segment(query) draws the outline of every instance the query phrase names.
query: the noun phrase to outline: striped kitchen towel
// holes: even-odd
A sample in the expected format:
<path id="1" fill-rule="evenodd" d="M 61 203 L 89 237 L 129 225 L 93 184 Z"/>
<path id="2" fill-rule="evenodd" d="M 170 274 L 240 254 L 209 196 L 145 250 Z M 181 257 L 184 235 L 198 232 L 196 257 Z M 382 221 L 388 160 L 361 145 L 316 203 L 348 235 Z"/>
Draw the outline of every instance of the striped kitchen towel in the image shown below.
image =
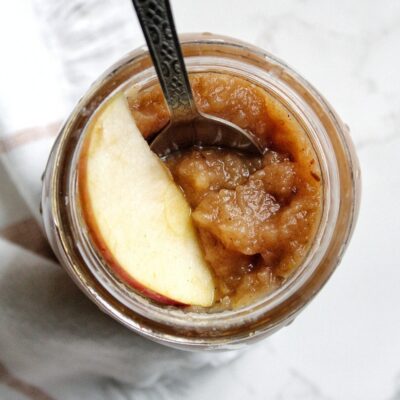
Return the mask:
<path id="1" fill-rule="evenodd" d="M 99 72 L 140 41 L 142 37 L 133 31 L 132 12 L 130 2 L 84 1 L 21 1 L 0 6 L 2 47 L 3 59 L 0 68 L 0 183 L 1 187 L 0 210 L 0 399 L 113 399 L 146 397 L 151 392 L 156 398 L 167 397 L 177 383 L 186 381 L 194 370 L 214 367 L 233 359 L 237 353 L 211 354 L 182 352 L 158 345 L 138 336 L 99 311 L 75 286 L 66 274 L 57 264 L 40 228 L 39 202 L 41 187 L 41 178 L 49 152 L 61 123 L 78 97 Z"/>

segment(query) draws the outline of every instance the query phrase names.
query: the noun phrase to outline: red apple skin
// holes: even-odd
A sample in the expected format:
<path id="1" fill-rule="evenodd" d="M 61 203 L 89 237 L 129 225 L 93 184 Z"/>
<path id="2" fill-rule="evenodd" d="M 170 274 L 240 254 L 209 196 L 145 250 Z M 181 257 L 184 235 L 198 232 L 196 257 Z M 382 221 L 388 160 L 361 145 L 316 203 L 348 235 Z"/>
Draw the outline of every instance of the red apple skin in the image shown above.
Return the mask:
<path id="1" fill-rule="evenodd" d="M 122 280 L 147 297 L 161 304 L 178 307 L 183 307 L 187 305 L 159 294 L 148 288 L 143 285 L 135 279 L 130 276 L 115 259 L 107 247 L 104 240 L 101 235 L 97 226 L 96 219 L 93 213 L 90 199 L 85 189 L 86 185 L 86 170 L 81 166 L 85 163 L 80 161 L 79 172 L 80 176 L 79 183 L 79 188 L 81 200 L 82 211 L 87 222 L 87 226 L 90 236 L 103 258 L 110 267 Z M 87 156 L 87 150 L 85 146 L 82 153 L 82 160 Z"/>
<path id="2" fill-rule="evenodd" d="M 188 305 L 176 301 L 169 298 L 153 291 L 142 284 L 129 275 L 116 261 L 113 256 L 100 238 L 93 231 L 91 235 L 94 239 L 95 237 L 96 244 L 100 251 L 100 253 L 107 263 L 120 278 L 126 283 L 132 287 L 137 290 L 145 296 L 161 304 L 166 305 L 178 307 L 183 307 Z"/>
<path id="3" fill-rule="evenodd" d="M 85 166 L 87 157 L 87 147 L 89 143 L 88 141 L 82 150 L 81 160 L 79 164 L 79 176 L 80 174 L 79 185 L 80 199 L 84 218 L 87 222 L 87 226 L 90 236 L 103 258 L 113 271 L 125 282 L 148 298 L 153 300 L 161 304 L 170 306 L 183 307 L 188 305 L 173 300 L 155 292 L 141 284 L 129 275 L 115 259 L 114 257 L 107 247 L 106 243 L 97 226 L 96 219 L 91 206 L 91 201 L 86 190 L 86 185 L 87 179 Z"/>

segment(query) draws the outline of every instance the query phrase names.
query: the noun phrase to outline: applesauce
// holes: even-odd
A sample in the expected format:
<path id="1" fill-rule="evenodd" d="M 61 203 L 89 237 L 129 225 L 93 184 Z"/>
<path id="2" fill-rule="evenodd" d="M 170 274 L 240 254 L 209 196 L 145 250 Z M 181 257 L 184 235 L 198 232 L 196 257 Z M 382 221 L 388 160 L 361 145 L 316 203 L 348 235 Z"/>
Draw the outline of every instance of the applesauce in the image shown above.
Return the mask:
<path id="1" fill-rule="evenodd" d="M 136 49 L 112 66 L 94 82 L 68 117 L 51 152 L 43 178 L 42 207 L 44 228 L 52 248 L 64 269 L 86 296 L 104 312 L 134 332 L 158 343 L 183 350 L 230 350 L 259 341 L 291 323 L 315 297 L 327 282 L 341 260 L 348 245 L 356 223 L 360 198 L 360 171 L 353 145 L 347 127 L 321 93 L 295 71 L 265 50 L 232 38 L 210 34 L 197 34 L 180 35 L 186 66 L 193 79 L 207 73 L 244 78 L 245 83 L 256 82 L 256 92 L 267 96 L 268 113 L 258 120 L 257 130 L 252 130 L 261 137 L 266 132 L 264 145 L 283 162 L 287 158 L 297 165 L 296 171 L 313 172 L 320 178 L 320 215 L 315 218 L 316 233 L 309 231 L 312 237 L 300 263 L 292 263 L 293 270 L 286 273 L 275 289 L 265 286 L 243 307 L 232 306 L 241 297 L 236 293 L 220 298 L 212 308 L 172 307 L 154 300 L 131 286 L 113 271 L 91 239 L 82 215 L 77 182 L 77 166 L 88 127 L 102 106 L 112 97 L 121 92 L 128 95 L 132 113 L 144 134 L 154 132 L 169 119 L 160 92 L 150 86 L 157 79 L 147 50 L 143 47 Z M 200 107 L 214 107 L 217 112 L 226 112 L 216 90 Z M 233 111 L 232 116 L 246 126 L 245 114 Z M 314 151 L 318 161 L 313 170 L 305 165 L 301 160 L 315 160 Z M 300 135 L 275 135 L 286 127 Z M 256 162 L 252 170 L 258 174 L 260 164 Z M 227 103 L 235 106 L 236 99 L 232 96 Z M 301 149 L 311 149 L 311 154 L 299 153 Z M 257 105 L 248 116 L 257 115 Z M 304 175 L 304 182 L 308 182 L 309 176 Z M 297 153 L 305 156 L 294 159 Z M 269 131 L 262 127 L 269 124 Z M 301 146 L 303 137 L 306 145 Z M 282 129 L 274 128 L 274 123 Z M 284 147 L 292 149 L 289 153 Z"/>
<path id="2" fill-rule="evenodd" d="M 191 74 L 190 80 L 196 102 L 201 111 L 226 119 L 253 133 L 265 147 L 265 154 L 261 156 L 241 154 L 233 150 L 212 148 L 196 148 L 173 154 L 164 160 L 175 181 L 182 189 L 192 209 L 192 215 L 204 256 L 212 271 L 216 287 L 215 308 L 234 308 L 247 304 L 279 287 L 303 260 L 313 240 L 320 219 L 322 191 L 321 174 L 316 155 L 303 129 L 287 109 L 264 90 L 244 79 L 226 74 L 210 73 Z M 168 112 L 159 86 L 137 92 L 134 88 L 127 91 L 129 105 L 138 127 L 145 137 L 149 137 L 168 123 Z"/>

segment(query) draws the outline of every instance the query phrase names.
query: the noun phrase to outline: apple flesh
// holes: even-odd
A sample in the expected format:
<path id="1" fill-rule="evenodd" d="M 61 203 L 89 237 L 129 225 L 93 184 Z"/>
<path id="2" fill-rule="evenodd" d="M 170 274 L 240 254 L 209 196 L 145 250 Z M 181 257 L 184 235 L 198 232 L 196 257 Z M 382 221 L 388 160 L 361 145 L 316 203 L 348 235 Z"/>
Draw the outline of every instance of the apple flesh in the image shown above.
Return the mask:
<path id="1" fill-rule="evenodd" d="M 81 195 L 81 203 L 87 225 L 92 237 L 99 247 L 108 264 L 118 273 L 120 277 L 146 295 L 162 303 L 207 306 L 212 305 L 214 298 L 214 282 L 208 266 L 202 254 L 191 218 L 191 211 L 180 188 L 174 183 L 168 170 L 151 150 L 139 131 L 131 114 L 124 96 L 119 94 L 107 102 L 88 128 L 79 165 L 79 187 Z"/>

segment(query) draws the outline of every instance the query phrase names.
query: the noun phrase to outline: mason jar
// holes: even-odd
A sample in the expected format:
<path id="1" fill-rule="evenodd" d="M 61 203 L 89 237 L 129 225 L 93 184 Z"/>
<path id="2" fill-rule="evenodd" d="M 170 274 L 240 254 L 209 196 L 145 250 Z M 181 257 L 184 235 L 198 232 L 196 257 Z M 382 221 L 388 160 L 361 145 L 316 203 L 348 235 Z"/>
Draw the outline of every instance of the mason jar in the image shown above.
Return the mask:
<path id="1" fill-rule="evenodd" d="M 63 267 L 85 294 L 103 311 L 133 331 L 159 343 L 185 350 L 223 350 L 234 349 L 266 337 L 290 323 L 321 289 L 338 265 L 349 242 L 357 218 L 360 196 L 360 170 L 348 129 L 322 95 L 303 78 L 284 63 L 261 49 L 235 39 L 208 34 L 184 34 L 180 38 L 188 72 L 218 72 L 243 78 L 261 87 L 289 109 L 306 132 L 318 158 L 322 175 L 323 191 L 322 215 L 316 235 L 306 257 L 281 287 L 257 301 L 241 308 L 215 312 L 195 312 L 159 304 L 144 296 L 118 278 L 107 265 L 89 238 L 86 225 L 80 213 L 77 179 L 77 165 L 83 139 L 93 113 L 111 96 L 134 84 L 141 87 L 157 80 L 146 46 L 128 54 L 97 79 L 77 105 L 62 128 L 51 152 L 43 179 L 42 210 L 44 227 L 51 246 Z"/>

